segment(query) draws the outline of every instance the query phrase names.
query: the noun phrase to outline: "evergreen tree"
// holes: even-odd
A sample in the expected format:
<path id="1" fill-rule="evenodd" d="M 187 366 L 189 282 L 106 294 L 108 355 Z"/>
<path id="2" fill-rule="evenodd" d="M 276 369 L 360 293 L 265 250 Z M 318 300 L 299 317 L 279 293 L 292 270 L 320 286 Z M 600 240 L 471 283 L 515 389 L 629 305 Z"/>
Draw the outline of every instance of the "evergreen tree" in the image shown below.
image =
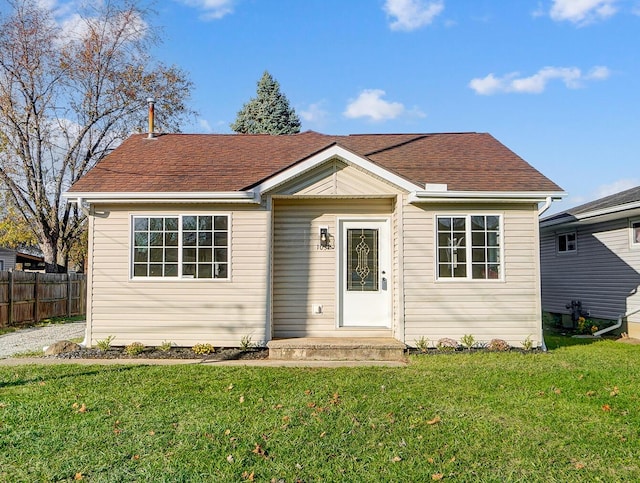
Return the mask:
<path id="1" fill-rule="evenodd" d="M 235 122 L 229 126 L 234 132 L 246 134 L 270 134 L 275 135 L 299 133 L 301 125 L 300 120 L 294 109 L 289 106 L 289 102 L 285 95 L 281 93 L 279 84 L 266 70 L 257 84 L 257 96 L 246 103 L 238 113 Z"/>

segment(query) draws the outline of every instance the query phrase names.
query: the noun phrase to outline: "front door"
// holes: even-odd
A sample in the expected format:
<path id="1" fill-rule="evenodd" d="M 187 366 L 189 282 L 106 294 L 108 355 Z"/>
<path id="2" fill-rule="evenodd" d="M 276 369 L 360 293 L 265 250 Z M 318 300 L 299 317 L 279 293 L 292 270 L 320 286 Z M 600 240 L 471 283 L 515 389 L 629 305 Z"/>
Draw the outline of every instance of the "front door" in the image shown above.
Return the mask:
<path id="1" fill-rule="evenodd" d="M 384 219 L 340 220 L 340 249 L 339 258 L 340 268 L 339 273 L 340 327 L 374 327 L 387 328 L 391 327 L 391 260 L 389 219 Z"/>

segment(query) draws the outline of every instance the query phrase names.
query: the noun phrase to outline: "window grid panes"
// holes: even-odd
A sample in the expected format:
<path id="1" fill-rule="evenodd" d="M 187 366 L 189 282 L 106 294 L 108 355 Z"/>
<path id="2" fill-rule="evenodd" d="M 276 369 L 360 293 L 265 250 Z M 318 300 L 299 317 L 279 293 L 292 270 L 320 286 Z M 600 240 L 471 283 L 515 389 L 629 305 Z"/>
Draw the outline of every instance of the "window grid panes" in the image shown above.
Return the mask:
<path id="1" fill-rule="evenodd" d="M 133 277 L 165 277 L 211 279 L 228 279 L 229 219 L 228 215 L 182 215 L 184 216 L 134 217 L 133 222 Z"/>
<path id="2" fill-rule="evenodd" d="M 566 233 L 558 235 L 558 252 L 562 253 L 573 252 L 577 251 L 577 238 L 576 233 Z"/>
<path id="3" fill-rule="evenodd" d="M 500 225 L 498 216 L 471 216 L 472 258 L 472 278 L 477 279 L 496 279 L 500 278 Z"/>
<path id="4" fill-rule="evenodd" d="M 638 221 L 632 223 L 632 241 L 633 245 L 638 246 L 640 246 L 640 221 Z"/>
<path id="5" fill-rule="evenodd" d="M 443 279 L 500 279 L 502 275 L 501 250 L 501 230 L 500 215 L 467 215 L 465 216 L 437 216 L 437 277 Z"/>

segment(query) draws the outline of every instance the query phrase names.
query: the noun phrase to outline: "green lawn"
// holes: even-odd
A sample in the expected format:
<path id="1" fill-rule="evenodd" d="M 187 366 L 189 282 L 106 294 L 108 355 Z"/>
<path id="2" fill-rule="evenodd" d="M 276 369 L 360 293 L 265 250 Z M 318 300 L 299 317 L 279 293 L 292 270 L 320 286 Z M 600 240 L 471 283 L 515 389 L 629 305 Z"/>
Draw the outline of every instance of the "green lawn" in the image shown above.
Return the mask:
<path id="1" fill-rule="evenodd" d="M 606 341 L 562 348 L 546 353 L 467 353 L 415 356 L 405 368 L 345 368 L 339 369 L 218 367 L 212 366 L 86 366 L 72 365 L 0 367 L 0 481 L 151 481 L 401 481 L 630 481 L 640 481 L 640 347 Z"/>

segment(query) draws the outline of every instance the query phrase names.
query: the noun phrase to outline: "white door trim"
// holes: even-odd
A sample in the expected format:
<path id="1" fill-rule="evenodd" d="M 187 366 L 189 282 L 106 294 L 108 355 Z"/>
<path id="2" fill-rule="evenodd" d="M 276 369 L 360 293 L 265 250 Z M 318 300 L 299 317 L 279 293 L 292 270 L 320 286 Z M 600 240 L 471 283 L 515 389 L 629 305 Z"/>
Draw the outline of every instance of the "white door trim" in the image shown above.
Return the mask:
<path id="1" fill-rule="evenodd" d="M 387 216 L 342 217 L 337 219 L 338 234 L 337 247 L 337 299 L 338 303 L 336 323 L 338 328 L 391 328 L 392 324 L 393 285 L 392 254 L 391 218 Z M 346 290 L 346 259 L 347 247 L 346 230 L 354 228 L 377 229 L 379 238 L 379 256 L 377 277 L 378 289 L 370 292 L 354 292 Z"/>

